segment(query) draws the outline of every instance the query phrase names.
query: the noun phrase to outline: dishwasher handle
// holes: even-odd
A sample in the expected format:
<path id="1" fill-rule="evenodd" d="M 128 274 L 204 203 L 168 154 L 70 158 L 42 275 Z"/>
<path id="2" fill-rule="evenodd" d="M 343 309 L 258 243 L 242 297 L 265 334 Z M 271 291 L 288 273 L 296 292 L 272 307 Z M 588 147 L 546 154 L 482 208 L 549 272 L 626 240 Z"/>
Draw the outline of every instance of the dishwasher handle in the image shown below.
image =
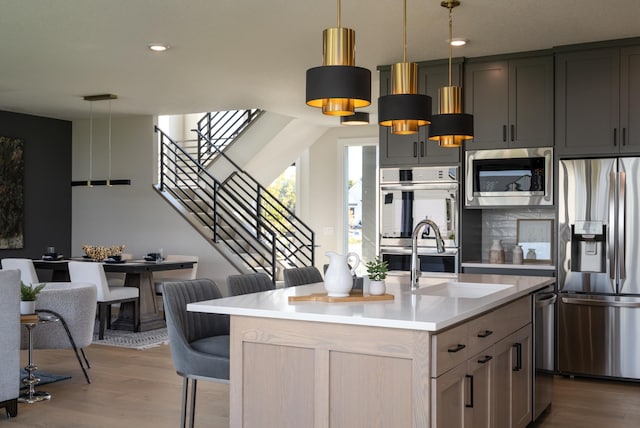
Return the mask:
<path id="1" fill-rule="evenodd" d="M 540 296 L 544 296 L 540 299 L 536 298 L 535 305 L 536 308 L 540 308 L 544 307 L 549 306 L 556 303 L 557 299 L 557 295 L 552 293 L 546 293 Z"/>

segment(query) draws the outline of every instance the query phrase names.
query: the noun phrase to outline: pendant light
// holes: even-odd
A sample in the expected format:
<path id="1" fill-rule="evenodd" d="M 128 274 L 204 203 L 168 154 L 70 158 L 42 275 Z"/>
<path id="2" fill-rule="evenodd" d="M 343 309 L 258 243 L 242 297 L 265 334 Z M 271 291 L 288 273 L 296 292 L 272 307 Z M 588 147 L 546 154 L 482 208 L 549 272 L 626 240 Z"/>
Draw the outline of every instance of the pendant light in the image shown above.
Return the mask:
<path id="1" fill-rule="evenodd" d="M 309 106 L 321 108 L 324 114 L 335 116 L 349 116 L 354 114 L 356 108 L 365 107 L 371 104 L 371 72 L 367 69 L 355 66 L 355 32 L 351 29 L 341 27 L 341 2 L 338 0 L 337 28 L 328 28 L 323 31 L 323 61 L 322 66 L 309 69 L 306 73 L 306 102 Z"/>
<path id="2" fill-rule="evenodd" d="M 82 180 L 72 181 L 71 186 L 84 186 L 88 187 L 99 186 L 128 185 L 132 184 L 130 179 L 112 179 L 112 116 L 111 101 L 119 97 L 114 94 L 101 94 L 97 95 L 92 95 L 84 96 L 83 99 L 90 102 L 89 137 L 89 176 L 88 180 Z M 109 100 L 108 125 L 108 176 L 106 180 L 93 180 L 93 121 L 94 117 L 93 112 L 93 101 Z"/>
<path id="3" fill-rule="evenodd" d="M 341 125 L 355 126 L 360 125 L 365 125 L 369 124 L 369 113 L 367 112 L 357 111 L 353 115 L 347 116 L 341 116 L 340 121 Z"/>
<path id="4" fill-rule="evenodd" d="M 473 116 L 462 112 L 462 104 L 461 100 L 462 88 L 452 85 L 452 52 L 453 46 L 449 42 L 449 63 L 448 86 L 439 89 L 439 114 L 433 116 L 431 124 L 429 128 L 429 140 L 438 142 L 441 147 L 456 148 L 461 146 L 464 140 L 473 139 Z M 460 1 L 456 0 L 443 0 L 441 6 L 449 9 L 449 41 L 453 40 L 452 9 L 460 5 Z"/>
<path id="5" fill-rule="evenodd" d="M 403 62 L 392 65 L 391 74 L 391 95 L 381 96 L 378 101 L 378 112 L 379 122 L 381 126 L 391 127 L 391 132 L 395 134 L 414 134 L 418 132 L 418 127 L 428 125 L 431 119 L 431 97 L 418 93 L 418 67 L 416 63 L 406 63 L 406 0 L 404 0 L 403 41 Z"/>

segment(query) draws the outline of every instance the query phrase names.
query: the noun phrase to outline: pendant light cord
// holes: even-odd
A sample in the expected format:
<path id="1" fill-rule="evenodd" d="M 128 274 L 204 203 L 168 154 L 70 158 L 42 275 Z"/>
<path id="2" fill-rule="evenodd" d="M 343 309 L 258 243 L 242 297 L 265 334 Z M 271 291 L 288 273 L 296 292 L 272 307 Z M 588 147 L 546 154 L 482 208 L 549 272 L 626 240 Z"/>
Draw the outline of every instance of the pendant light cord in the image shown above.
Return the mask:
<path id="1" fill-rule="evenodd" d="M 111 99 L 109 99 L 109 112 L 108 135 L 108 175 L 107 186 L 111 186 L 112 165 L 111 146 L 111 140 L 112 140 L 111 136 L 112 124 L 111 122 L 112 120 Z"/>
<path id="2" fill-rule="evenodd" d="M 89 145 L 89 175 L 88 186 L 91 186 L 92 178 L 92 158 L 93 136 L 93 101 L 90 101 L 90 124 L 89 128 L 90 132 Z"/>
<path id="3" fill-rule="evenodd" d="M 406 63 L 407 40 L 406 33 L 407 22 L 406 11 L 406 0 L 404 0 L 403 13 L 403 62 Z"/>
<path id="4" fill-rule="evenodd" d="M 452 57 L 453 47 L 452 43 L 453 37 L 453 32 L 452 27 L 453 29 L 452 16 L 452 7 L 450 6 L 448 7 L 449 11 L 449 75 L 448 77 L 449 81 L 449 85 L 447 86 L 452 86 Z"/>

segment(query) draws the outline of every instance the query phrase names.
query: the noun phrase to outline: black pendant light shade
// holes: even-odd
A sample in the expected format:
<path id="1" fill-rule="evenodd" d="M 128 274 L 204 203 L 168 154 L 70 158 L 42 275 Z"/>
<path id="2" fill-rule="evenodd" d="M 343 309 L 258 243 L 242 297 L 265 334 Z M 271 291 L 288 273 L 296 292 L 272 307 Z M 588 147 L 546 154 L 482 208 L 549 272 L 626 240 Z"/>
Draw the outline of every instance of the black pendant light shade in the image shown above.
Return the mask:
<path id="1" fill-rule="evenodd" d="M 324 113 L 339 116 L 353 115 L 353 109 L 370 105 L 371 99 L 371 71 L 362 67 L 339 65 L 313 67 L 307 70 L 306 77 L 306 105 L 325 109 L 327 104 L 346 103 L 347 108 L 330 109 Z"/>
<path id="2" fill-rule="evenodd" d="M 431 97 L 423 94 L 393 94 L 379 97 L 378 102 L 378 114 L 379 124 L 383 126 L 392 126 L 392 121 L 405 120 L 414 120 L 418 122 L 418 126 L 424 126 L 428 124 L 431 119 L 432 113 L 432 108 Z"/>
<path id="3" fill-rule="evenodd" d="M 451 147 L 460 147 L 463 141 L 473 138 L 473 115 L 464 113 L 449 113 L 447 114 L 441 114 L 433 115 L 429 129 L 429 139 L 440 142 L 440 146 Z"/>
<path id="4" fill-rule="evenodd" d="M 341 116 L 340 121 L 341 125 L 357 126 L 358 125 L 365 125 L 369 124 L 370 118 L 369 112 L 357 111 L 353 115 L 347 116 Z"/>

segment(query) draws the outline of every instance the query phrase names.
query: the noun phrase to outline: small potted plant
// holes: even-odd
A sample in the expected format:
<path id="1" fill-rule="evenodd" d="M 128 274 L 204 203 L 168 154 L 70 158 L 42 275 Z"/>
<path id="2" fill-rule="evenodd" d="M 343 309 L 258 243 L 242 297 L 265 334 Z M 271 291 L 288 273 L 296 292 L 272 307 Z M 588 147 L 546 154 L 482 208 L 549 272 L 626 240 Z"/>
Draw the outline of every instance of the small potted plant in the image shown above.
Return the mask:
<path id="1" fill-rule="evenodd" d="M 21 282 L 21 291 L 20 314 L 35 314 L 35 303 L 38 293 L 45 287 L 45 283 L 27 285 L 23 282 Z"/>
<path id="2" fill-rule="evenodd" d="M 383 295 L 386 290 L 384 279 L 385 280 L 388 270 L 388 262 L 380 259 L 380 257 L 376 257 L 373 261 L 370 261 L 365 264 L 370 281 L 369 282 L 369 294 L 374 295 Z"/>

